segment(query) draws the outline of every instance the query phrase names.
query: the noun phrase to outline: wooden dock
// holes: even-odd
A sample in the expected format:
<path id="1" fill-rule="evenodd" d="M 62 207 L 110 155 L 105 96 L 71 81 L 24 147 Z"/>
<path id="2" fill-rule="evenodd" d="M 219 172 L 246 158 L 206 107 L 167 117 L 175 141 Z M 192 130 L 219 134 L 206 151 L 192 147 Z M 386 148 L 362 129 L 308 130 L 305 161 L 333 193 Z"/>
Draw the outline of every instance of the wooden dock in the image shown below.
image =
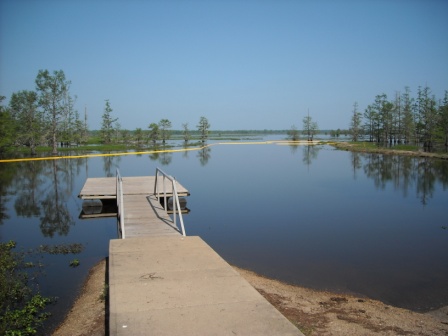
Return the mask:
<path id="1" fill-rule="evenodd" d="M 143 177 L 123 177 L 123 206 L 125 210 L 123 218 L 124 222 L 124 229 L 126 238 L 130 238 L 150 236 L 154 236 L 177 235 L 181 234 L 179 230 L 174 224 L 169 214 L 161 205 L 154 195 L 155 176 L 145 176 Z M 109 200 L 116 199 L 116 177 L 106 177 L 104 178 L 88 178 L 85 183 L 78 197 L 84 200 Z M 184 197 L 190 194 L 187 189 L 177 182 L 178 193 L 180 197 Z M 158 178 L 158 185 L 159 190 L 163 190 L 163 178 Z M 169 190 L 170 181 L 165 181 L 166 185 Z M 167 197 L 171 197 L 172 193 L 170 191 L 166 193 Z"/>
<path id="2" fill-rule="evenodd" d="M 88 178 L 78 196 L 79 198 L 88 200 L 93 199 L 116 199 L 116 177 L 102 177 L 100 178 Z M 141 176 L 137 177 L 123 177 L 123 195 L 147 195 L 152 194 L 154 190 L 155 176 Z M 179 197 L 189 196 L 190 194 L 187 189 L 177 182 L 178 190 Z M 163 184 L 163 178 L 158 178 L 158 186 L 159 190 L 162 190 Z M 169 193 L 170 197 L 171 193 Z"/>

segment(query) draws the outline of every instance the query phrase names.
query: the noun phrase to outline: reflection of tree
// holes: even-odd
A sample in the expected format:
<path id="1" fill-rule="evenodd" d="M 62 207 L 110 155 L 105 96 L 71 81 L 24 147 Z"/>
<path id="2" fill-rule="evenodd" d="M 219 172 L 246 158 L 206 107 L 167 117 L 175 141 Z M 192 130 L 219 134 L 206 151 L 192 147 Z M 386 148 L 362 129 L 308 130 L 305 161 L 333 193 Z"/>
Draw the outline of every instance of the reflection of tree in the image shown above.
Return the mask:
<path id="1" fill-rule="evenodd" d="M 17 164 L 13 163 L 7 164 L 0 164 L 0 225 L 4 223 L 2 222 L 10 217 L 6 213 L 7 209 L 6 204 L 8 201 L 8 189 L 15 176 L 17 173 Z"/>
<path id="2" fill-rule="evenodd" d="M 170 153 L 165 152 L 161 153 L 159 161 L 161 164 L 162 165 L 169 165 L 171 163 L 172 159 L 172 154 Z"/>
<path id="3" fill-rule="evenodd" d="M 35 217 L 39 216 L 41 211 L 38 199 L 40 195 L 39 188 L 42 183 L 42 179 L 40 177 L 43 167 L 42 161 L 31 161 L 31 162 L 23 164 L 20 173 L 21 178 L 16 180 L 18 185 L 14 186 L 18 193 L 15 202 L 14 207 L 18 216 L 31 217 Z"/>
<path id="4" fill-rule="evenodd" d="M 426 205 L 428 201 L 428 198 L 432 198 L 436 180 L 436 177 L 432 168 L 432 160 L 428 158 L 418 158 L 417 169 L 418 172 L 416 184 L 417 190 L 417 194 L 421 199 L 422 204 Z"/>
<path id="5" fill-rule="evenodd" d="M 356 181 L 356 171 L 360 169 L 362 166 L 361 160 L 361 156 L 359 153 L 355 152 L 351 152 L 351 157 L 353 172 L 353 177 Z"/>
<path id="6" fill-rule="evenodd" d="M 292 155 L 293 153 L 294 155 L 297 151 L 299 147 L 299 145 L 292 143 L 289 145 Z"/>
<path id="7" fill-rule="evenodd" d="M 188 155 L 189 151 L 187 150 L 188 148 L 187 142 L 186 144 L 185 142 L 183 146 L 184 150 L 183 155 L 181 155 L 185 158 L 188 158 Z"/>
<path id="8" fill-rule="evenodd" d="M 150 154 L 149 153 L 149 157 L 151 161 L 155 161 L 158 160 L 158 159 L 160 155 L 160 153 L 158 152 L 154 152 Z"/>
<path id="9" fill-rule="evenodd" d="M 105 173 L 107 177 L 111 177 L 115 176 L 115 168 L 119 165 L 117 164 L 121 161 L 121 157 L 119 156 L 103 156 L 103 168 Z"/>
<path id="10" fill-rule="evenodd" d="M 311 145 L 305 145 L 307 146 L 303 146 L 303 163 L 307 165 L 307 166 L 311 165 L 313 159 L 316 159 L 319 151 L 321 148 L 317 146 Z"/>
<path id="11" fill-rule="evenodd" d="M 200 150 L 199 151 L 197 157 L 198 157 L 202 166 L 205 166 L 210 158 L 211 148 L 209 147 L 204 147 Z"/>
<path id="12" fill-rule="evenodd" d="M 49 188 L 48 192 L 42 202 L 42 204 L 44 215 L 41 219 L 40 227 L 43 235 L 51 237 L 56 233 L 60 235 L 67 235 L 71 226 L 75 223 L 72 219 L 65 200 L 64 193 L 60 193 L 59 185 L 58 166 L 57 161 L 53 159 L 52 166 L 52 177 L 53 179 L 52 184 L 53 189 Z"/>
<path id="13" fill-rule="evenodd" d="M 364 171 L 366 176 L 373 179 L 375 187 L 384 189 L 388 183 L 392 183 L 395 190 L 401 190 L 406 197 L 410 188 L 415 182 L 417 196 L 421 199 L 422 204 L 426 206 L 428 199 L 432 198 L 436 182 L 439 179 L 444 187 L 448 186 L 448 166 L 445 162 L 428 158 L 416 158 L 405 156 L 398 156 L 374 154 L 364 154 L 363 156 L 368 160 L 364 167 Z"/>

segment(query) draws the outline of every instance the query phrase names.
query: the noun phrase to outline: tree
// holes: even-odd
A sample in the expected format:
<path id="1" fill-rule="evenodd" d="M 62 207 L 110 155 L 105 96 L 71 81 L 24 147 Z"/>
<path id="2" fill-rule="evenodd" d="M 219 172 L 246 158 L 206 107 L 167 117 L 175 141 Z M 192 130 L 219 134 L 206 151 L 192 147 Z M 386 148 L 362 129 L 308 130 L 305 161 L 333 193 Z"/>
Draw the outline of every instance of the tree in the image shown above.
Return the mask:
<path id="1" fill-rule="evenodd" d="M 419 139 L 423 140 L 424 147 L 432 147 L 437 126 L 438 122 L 438 118 L 435 97 L 431 95 L 430 87 L 426 86 L 423 88 L 419 87 L 418 89 L 416 103 L 416 113 L 418 122 L 417 126 L 417 130 Z"/>
<path id="2" fill-rule="evenodd" d="M 53 149 L 52 154 L 57 156 L 57 148 L 59 125 L 61 117 L 66 109 L 66 96 L 71 82 L 66 80 L 64 72 L 62 70 L 56 71 L 51 75 L 48 70 L 39 70 L 38 74 L 35 81 L 36 85 L 36 89 L 39 95 L 39 104 L 43 109 L 45 116 L 49 123 L 49 127 L 52 145 Z"/>
<path id="3" fill-rule="evenodd" d="M 143 138 L 143 132 L 141 128 L 136 128 L 136 130 L 134 132 L 134 138 L 137 144 L 137 146 L 140 146 L 140 144 Z"/>
<path id="4" fill-rule="evenodd" d="M 288 134 L 288 138 L 293 141 L 295 141 L 299 140 L 299 131 L 298 131 L 296 126 L 294 125 L 292 125 L 290 130 L 289 130 L 287 134 Z"/>
<path id="5" fill-rule="evenodd" d="M 38 97 L 35 91 L 24 91 L 12 94 L 10 102 L 10 109 L 12 114 L 16 121 L 17 128 L 16 129 L 16 140 L 22 145 L 26 145 L 30 147 L 32 156 L 36 154 L 36 147 L 39 141 L 39 137 L 41 136 L 43 127 L 42 113 L 38 110 Z"/>
<path id="6" fill-rule="evenodd" d="M 210 129 L 210 125 L 206 117 L 202 116 L 201 115 L 199 123 L 197 126 L 198 132 L 200 133 L 200 137 L 202 142 L 205 142 L 208 137 L 209 129 Z"/>
<path id="7" fill-rule="evenodd" d="M 318 130 L 318 126 L 317 123 L 312 121 L 312 117 L 309 116 L 309 114 L 303 118 L 303 133 L 307 136 L 307 140 L 310 141 L 312 141 L 315 134 L 317 134 Z"/>
<path id="8" fill-rule="evenodd" d="M 409 87 L 405 87 L 405 91 L 402 95 L 401 99 L 403 107 L 403 118 L 402 133 L 405 143 L 409 143 L 414 136 L 415 130 L 415 119 L 412 106 L 413 104 L 413 100 L 410 95 L 410 91 Z"/>
<path id="9" fill-rule="evenodd" d="M 113 134 L 114 132 L 114 123 L 119 119 L 117 118 L 113 119 L 111 115 L 112 109 L 110 106 L 109 100 L 105 100 L 105 105 L 104 112 L 102 116 L 102 126 L 100 132 L 103 143 L 107 144 L 111 143 Z"/>
<path id="10" fill-rule="evenodd" d="M 159 141 L 160 133 L 158 124 L 154 123 L 152 123 L 148 126 L 149 130 L 149 140 L 153 142 L 154 146 L 156 143 L 158 139 Z"/>
<path id="11" fill-rule="evenodd" d="M 442 104 L 440 104 L 439 109 L 439 121 L 440 137 L 444 140 L 444 144 L 447 148 L 448 146 L 448 91 L 445 91 L 444 99 Z"/>
<path id="12" fill-rule="evenodd" d="M 167 119 L 161 119 L 158 125 L 159 126 L 160 136 L 162 140 L 162 143 L 165 144 L 165 142 L 168 138 L 169 140 L 170 134 L 171 122 Z"/>
<path id="13" fill-rule="evenodd" d="M 358 110 L 358 104 L 356 101 L 353 106 L 353 114 L 351 119 L 350 128 L 350 132 L 352 139 L 352 141 L 358 141 L 361 131 L 361 114 Z"/>
<path id="14" fill-rule="evenodd" d="M 11 147 L 13 143 L 14 135 L 14 128 L 15 124 L 14 120 L 11 115 L 9 109 L 8 109 L 2 105 L 0 105 L 0 153 L 7 151 Z M 0 96 L 0 104 L 1 104 L 6 97 L 4 96 Z"/>
<path id="15" fill-rule="evenodd" d="M 184 123 L 183 125 L 182 123 L 183 131 L 183 138 L 185 143 L 189 143 L 187 142 L 189 141 L 191 137 L 188 126 L 188 123 Z"/>
<path id="16" fill-rule="evenodd" d="M 373 143 L 374 138 L 375 128 L 375 120 L 376 115 L 372 105 L 368 105 L 364 113 L 364 117 L 365 121 L 364 128 L 366 134 L 369 135 L 369 141 Z"/>

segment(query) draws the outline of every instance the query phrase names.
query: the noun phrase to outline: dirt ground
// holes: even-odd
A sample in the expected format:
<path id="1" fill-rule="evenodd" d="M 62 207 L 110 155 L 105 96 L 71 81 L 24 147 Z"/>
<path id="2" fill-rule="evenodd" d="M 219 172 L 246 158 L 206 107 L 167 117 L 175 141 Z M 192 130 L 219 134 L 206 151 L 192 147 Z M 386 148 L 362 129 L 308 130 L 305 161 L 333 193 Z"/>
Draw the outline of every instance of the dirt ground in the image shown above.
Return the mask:
<path id="1" fill-rule="evenodd" d="M 249 271 L 244 270 L 234 267 L 238 272 L 286 317 L 293 323 L 306 335 L 396 335 L 448 335 L 448 306 L 438 310 L 422 314 L 390 306 L 378 301 L 346 295 L 317 291 L 290 285 L 266 278 Z M 65 320 L 52 335 L 77 336 L 94 336 L 107 335 L 107 324 L 106 301 L 104 297 L 106 266 L 106 261 L 104 260 L 92 269 L 80 295 Z"/>

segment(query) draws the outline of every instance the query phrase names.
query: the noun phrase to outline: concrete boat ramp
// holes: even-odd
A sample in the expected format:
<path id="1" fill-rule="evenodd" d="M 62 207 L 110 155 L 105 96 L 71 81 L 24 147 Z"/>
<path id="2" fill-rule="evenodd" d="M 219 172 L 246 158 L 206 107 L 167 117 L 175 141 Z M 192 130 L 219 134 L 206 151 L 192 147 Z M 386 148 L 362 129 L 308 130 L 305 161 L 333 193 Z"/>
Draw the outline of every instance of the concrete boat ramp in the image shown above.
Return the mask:
<path id="1" fill-rule="evenodd" d="M 164 217 L 159 222 L 160 230 L 139 230 L 140 234 L 133 234 L 124 239 L 114 239 L 110 241 L 109 250 L 109 335 L 116 335 L 304 335 L 252 287 L 247 281 L 198 236 L 186 236 Z M 158 196 L 148 191 L 145 196 L 148 200 Z M 139 202 L 148 209 L 155 208 L 149 203 Z M 127 194 L 131 194 L 130 186 L 122 185 Z M 113 191 L 110 187 L 106 194 L 112 198 Z M 90 188 L 96 182 L 89 179 Z M 166 230 L 171 230 L 175 234 L 166 234 Z M 125 212 L 130 212 L 134 208 L 130 207 Z M 184 195 L 189 193 L 183 188 Z M 104 191 L 96 189 L 99 194 Z"/>

